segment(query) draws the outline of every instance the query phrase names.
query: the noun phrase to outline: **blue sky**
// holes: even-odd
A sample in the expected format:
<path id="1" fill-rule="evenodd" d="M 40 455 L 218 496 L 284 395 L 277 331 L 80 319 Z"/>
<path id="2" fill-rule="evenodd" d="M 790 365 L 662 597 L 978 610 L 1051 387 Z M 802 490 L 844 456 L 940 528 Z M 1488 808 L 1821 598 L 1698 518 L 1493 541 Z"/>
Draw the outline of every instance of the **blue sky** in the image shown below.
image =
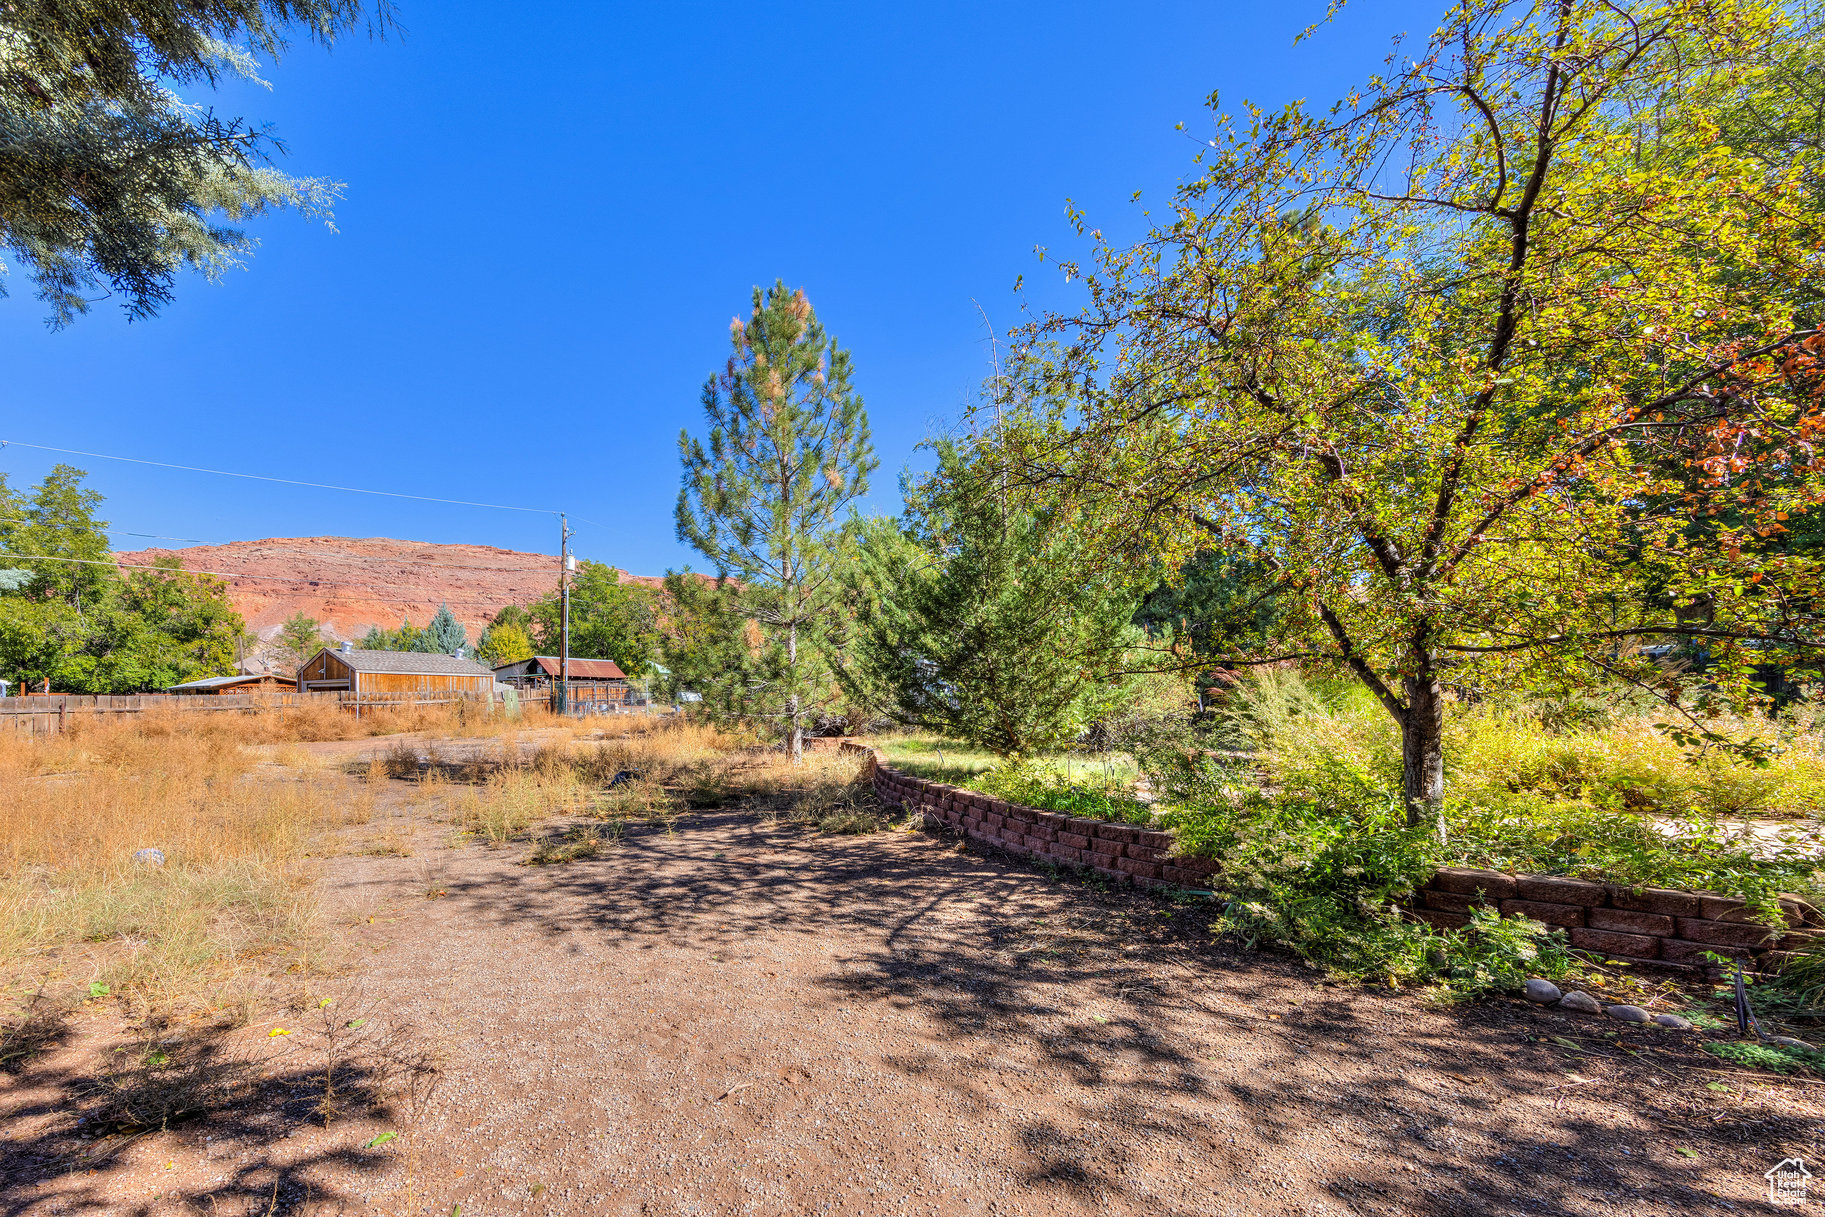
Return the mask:
<path id="1" fill-rule="evenodd" d="M 1293 37 L 1323 13 L 1323 3 L 1070 3 L 498 5 L 400 0 L 403 34 L 375 44 L 354 38 L 327 53 L 306 45 L 266 72 L 272 91 L 239 84 L 214 98 L 218 110 L 269 123 L 290 147 L 283 168 L 347 182 L 334 233 L 288 214 L 254 222 L 262 246 L 248 266 L 214 285 L 190 277 L 158 320 L 128 324 L 109 300 L 67 331 L 47 331 L 29 282 L 10 274 L 0 324 L 7 399 L 0 439 L 450 498 L 565 508 L 574 515 L 582 555 L 651 574 L 692 559 L 672 534 L 679 428 L 700 426 L 699 387 L 726 357 L 728 318 L 746 309 L 751 286 L 780 278 L 805 289 L 830 331 L 852 351 L 883 467 L 866 510 L 897 511 L 896 472 L 919 461 L 916 444 L 952 423 L 989 365 L 983 312 L 998 330 L 1019 322 L 1016 276 L 1026 275 L 1028 307 L 1068 305 L 1074 298 L 1033 255 L 1036 244 L 1068 253 L 1067 197 L 1110 233 L 1135 232 L 1134 190 L 1157 201 L 1188 171 L 1213 89 L 1228 102 L 1330 101 L 1379 67 L 1395 34 L 1425 35 L 1442 6 L 1361 2 L 1297 48 Z M 385 536 L 555 551 L 555 526 L 541 517 L 292 488 L 81 459 L 118 530 L 211 541 L 305 535 Z M 0 469 L 24 485 L 60 458 L 15 447 L 0 449 Z M 120 549 L 156 543 L 118 535 Z"/>

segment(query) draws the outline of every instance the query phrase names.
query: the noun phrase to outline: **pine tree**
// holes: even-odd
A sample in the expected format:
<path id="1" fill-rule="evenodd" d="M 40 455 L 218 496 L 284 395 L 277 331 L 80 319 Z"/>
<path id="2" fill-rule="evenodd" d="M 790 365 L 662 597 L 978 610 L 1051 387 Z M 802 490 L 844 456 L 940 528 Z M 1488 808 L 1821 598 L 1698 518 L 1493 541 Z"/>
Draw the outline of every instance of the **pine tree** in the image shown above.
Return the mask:
<path id="1" fill-rule="evenodd" d="M 938 445 L 939 470 L 907 493 L 906 530 L 870 520 L 850 579 L 859 583 L 853 639 L 839 673 L 851 695 L 901 722 L 981 746 L 1005 757 L 1026 757 L 1071 740 L 1121 702 L 1128 691 L 1118 674 L 1140 633 L 1132 622 L 1140 597 L 1123 570 L 1098 562 L 1069 503 L 1007 502 L 989 464 L 948 444 Z"/>
<path id="2" fill-rule="evenodd" d="M 115 294 L 132 317 L 152 317 L 171 297 L 176 272 L 187 266 L 213 278 L 250 252 L 255 242 L 233 223 L 269 209 L 290 207 L 324 219 L 341 186 L 328 180 L 291 178 L 265 162 L 279 145 L 262 130 L 184 101 L 171 86 L 212 86 L 229 74 L 258 81 L 256 56 L 276 58 L 299 28 L 324 45 L 364 22 L 377 33 L 391 23 L 388 0 L 367 7 L 355 0 L 216 0 L 175 6 L 167 0 L 14 0 L 0 7 L 0 243 L 34 279 L 56 325 L 68 324 L 98 295 Z"/>
<path id="3" fill-rule="evenodd" d="M 431 653 L 454 654 L 468 646 L 468 638 L 465 630 L 455 617 L 448 605 L 443 603 L 422 634 L 422 649 Z"/>
<path id="4" fill-rule="evenodd" d="M 795 763 L 801 760 L 804 729 L 809 716 L 837 695 L 821 640 L 839 601 L 835 577 L 842 541 L 841 516 L 865 490 L 875 466 L 862 399 L 852 390 L 850 355 L 827 336 L 803 293 L 778 283 L 766 293 L 755 287 L 749 321 L 731 321 L 731 355 L 723 372 L 706 382 L 702 399 L 710 433 L 702 442 L 685 433 L 679 438 L 684 481 L 676 508 L 677 536 L 701 552 L 737 590 L 740 611 L 758 628 L 754 646 L 736 650 L 746 674 L 726 687 L 741 689 L 740 715 L 777 724 Z"/>

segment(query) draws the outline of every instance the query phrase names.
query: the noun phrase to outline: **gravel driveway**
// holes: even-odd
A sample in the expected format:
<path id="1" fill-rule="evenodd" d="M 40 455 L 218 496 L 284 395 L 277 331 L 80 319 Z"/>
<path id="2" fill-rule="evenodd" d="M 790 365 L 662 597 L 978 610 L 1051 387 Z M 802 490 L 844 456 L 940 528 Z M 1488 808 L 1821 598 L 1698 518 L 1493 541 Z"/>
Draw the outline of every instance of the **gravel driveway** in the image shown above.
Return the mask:
<path id="1" fill-rule="evenodd" d="M 1500 1001 L 1447 1011 L 1408 995 L 1328 984 L 1297 962 L 1213 943 L 1208 908 L 1089 888 L 919 832 L 834 838 L 724 810 L 634 831 L 599 858 L 546 867 L 523 866 L 524 848 L 446 847 L 429 824 L 412 856 L 332 858 L 324 880 L 356 956 L 330 988 L 416 1033 L 441 1058 L 442 1080 L 416 1116 L 315 1123 L 283 1102 L 146 1136 L 88 1174 L 21 1167 L 49 1157 L 56 1096 L 94 1042 L 72 1041 L 18 1081 L 0 1114 L 23 1139 L 0 1186 L 0 1214 L 106 1212 L 709 1214 L 1640 1214 L 1771 1211 L 1761 1173 L 1789 1155 L 1820 1156 L 1818 1086 L 1721 1071 L 1677 1037 Z M 301 1061 L 272 1085 L 308 1089 L 311 1072 Z"/>

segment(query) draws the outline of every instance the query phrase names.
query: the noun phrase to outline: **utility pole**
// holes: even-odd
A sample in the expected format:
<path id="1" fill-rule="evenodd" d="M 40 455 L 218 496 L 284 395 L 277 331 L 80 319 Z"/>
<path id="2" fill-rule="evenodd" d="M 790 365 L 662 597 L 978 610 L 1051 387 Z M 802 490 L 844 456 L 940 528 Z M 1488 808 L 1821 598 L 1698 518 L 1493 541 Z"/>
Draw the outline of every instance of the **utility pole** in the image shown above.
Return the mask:
<path id="1" fill-rule="evenodd" d="M 567 525 L 567 517 L 561 513 L 561 548 L 560 591 L 561 611 L 559 691 L 555 708 L 559 713 L 568 713 L 568 671 L 570 644 L 569 639 L 570 616 L 569 609 L 569 576 L 572 569 L 572 561 L 568 548 L 569 538 L 572 534 Z"/>

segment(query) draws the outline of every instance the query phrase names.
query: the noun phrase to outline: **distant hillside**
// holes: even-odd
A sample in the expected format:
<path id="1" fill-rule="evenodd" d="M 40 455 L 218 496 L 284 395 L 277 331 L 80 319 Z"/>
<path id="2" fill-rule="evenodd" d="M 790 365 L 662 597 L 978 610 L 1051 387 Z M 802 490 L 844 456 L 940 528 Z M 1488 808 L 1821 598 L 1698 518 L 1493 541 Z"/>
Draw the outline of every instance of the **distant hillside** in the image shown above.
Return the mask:
<path id="1" fill-rule="evenodd" d="M 310 537 L 272 539 L 176 549 L 150 549 L 117 554 L 122 563 L 147 564 L 166 556 L 179 558 L 187 569 L 225 574 L 231 600 L 253 632 L 269 639 L 284 620 L 299 610 L 318 619 L 336 638 L 359 639 L 371 626 L 395 627 L 404 616 L 423 626 L 441 603 L 447 603 L 472 636 L 506 604 L 529 604 L 557 586 L 558 557 L 478 545 L 421 543 L 381 538 Z M 660 578 L 632 576 L 623 570 L 622 580 L 657 588 Z"/>

